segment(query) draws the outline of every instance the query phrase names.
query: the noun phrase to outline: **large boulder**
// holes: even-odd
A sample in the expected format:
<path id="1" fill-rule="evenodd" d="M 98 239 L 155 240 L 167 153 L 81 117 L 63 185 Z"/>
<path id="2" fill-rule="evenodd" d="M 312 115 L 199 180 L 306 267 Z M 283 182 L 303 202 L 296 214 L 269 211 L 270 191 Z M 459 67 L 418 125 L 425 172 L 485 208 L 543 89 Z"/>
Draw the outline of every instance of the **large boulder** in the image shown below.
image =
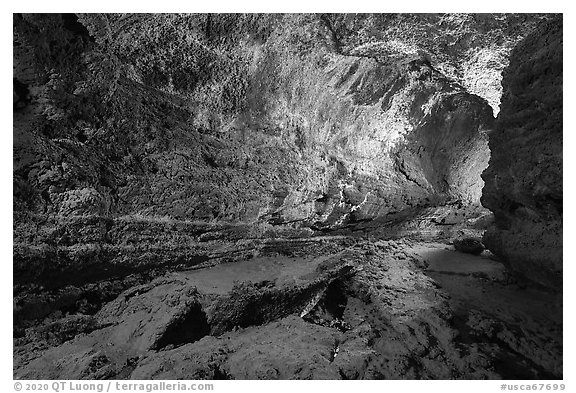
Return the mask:
<path id="1" fill-rule="evenodd" d="M 543 24 L 516 47 L 511 56 L 510 64 L 503 77 L 504 94 L 502 100 L 502 109 L 497 121 L 496 130 L 489 136 L 489 145 L 492 152 L 488 168 L 482 175 L 485 182 L 482 199 L 483 205 L 494 212 L 495 222 L 485 235 L 484 242 L 489 249 L 508 263 L 513 270 L 534 281 L 555 288 L 560 288 L 562 283 L 562 211 L 563 207 L 562 142 L 562 131 L 563 35 L 562 16 Z"/>
<path id="2" fill-rule="evenodd" d="M 464 238 L 455 239 L 453 243 L 455 249 L 460 252 L 473 254 L 478 255 L 484 251 L 484 247 L 482 243 L 479 239 L 472 237 L 462 237 Z"/>

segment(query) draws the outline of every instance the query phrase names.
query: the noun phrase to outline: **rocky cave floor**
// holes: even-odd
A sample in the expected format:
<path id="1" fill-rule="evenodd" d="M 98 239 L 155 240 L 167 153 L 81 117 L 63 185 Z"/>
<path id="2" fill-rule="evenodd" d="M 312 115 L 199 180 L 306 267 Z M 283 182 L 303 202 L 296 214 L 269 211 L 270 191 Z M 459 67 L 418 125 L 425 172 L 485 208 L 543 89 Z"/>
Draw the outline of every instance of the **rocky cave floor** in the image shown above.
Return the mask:
<path id="1" fill-rule="evenodd" d="M 437 221 L 446 211 L 430 209 L 424 214 L 384 221 L 361 222 L 323 233 L 286 228 L 264 239 L 233 238 L 231 228 L 203 232 L 196 240 L 212 251 L 191 264 L 157 268 L 106 278 L 100 281 L 54 288 L 15 286 L 14 377 L 21 379 L 473 379 L 562 379 L 562 296 L 514 279 L 500 262 L 486 250 L 477 256 L 456 251 L 452 243 L 456 237 L 482 235 L 484 214 L 458 222 Z"/>

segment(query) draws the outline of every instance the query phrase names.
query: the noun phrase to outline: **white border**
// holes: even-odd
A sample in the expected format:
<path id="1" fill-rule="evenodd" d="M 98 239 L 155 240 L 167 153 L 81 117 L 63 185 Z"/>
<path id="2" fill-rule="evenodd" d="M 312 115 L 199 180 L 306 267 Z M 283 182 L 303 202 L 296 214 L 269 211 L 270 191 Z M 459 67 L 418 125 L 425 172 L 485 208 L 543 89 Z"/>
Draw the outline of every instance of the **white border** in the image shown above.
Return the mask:
<path id="1" fill-rule="evenodd" d="M 275 12 L 487 12 L 545 12 L 564 13 L 564 105 L 565 109 L 564 124 L 564 198 L 566 202 L 564 213 L 564 244 L 568 245 L 568 252 L 574 239 L 575 206 L 570 203 L 575 195 L 573 177 L 576 172 L 575 135 L 574 119 L 571 110 L 574 106 L 573 93 L 575 88 L 573 75 L 575 24 L 573 8 L 563 1 L 523 1 L 481 0 L 474 4 L 458 1 L 402 1 L 394 2 L 382 0 L 374 1 L 331 1 L 291 0 L 283 2 L 246 0 L 238 1 L 219 1 L 213 0 L 205 2 L 164 0 L 146 3 L 132 1 L 97 0 L 87 4 L 78 0 L 56 1 L 34 1 L 2 3 L 3 11 L 0 15 L 3 33 L 1 37 L 3 58 L 2 64 L 4 77 L 0 79 L 2 95 L 3 121 L 5 125 L 0 133 L 0 173 L 4 191 L 1 195 L 0 240 L 3 269 L 1 286 L 1 304 L 5 322 L 1 324 L 0 347 L 1 354 L 0 383 L 3 391 L 13 391 L 12 370 L 12 210 L 12 115 L 11 99 L 8 94 L 11 90 L 8 68 L 12 57 L 11 29 L 13 12 Z M 533 383 L 528 381 L 304 381 L 214 381 L 216 392 L 269 392 L 273 390 L 343 391 L 353 389 L 373 390 L 383 392 L 389 389 L 395 391 L 407 390 L 441 392 L 498 392 L 502 383 Z M 575 278 L 573 261 L 566 252 L 564 258 L 564 332 L 569 333 L 564 335 L 564 381 L 551 381 L 551 383 L 564 383 L 567 387 L 566 391 L 576 391 L 576 381 L 572 373 L 574 369 L 574 335 L 570 332 L 576 332 L 573 307 L 574 289 L 571 279 Z M 545 381 L 533 381 L 538 384 Z"/>

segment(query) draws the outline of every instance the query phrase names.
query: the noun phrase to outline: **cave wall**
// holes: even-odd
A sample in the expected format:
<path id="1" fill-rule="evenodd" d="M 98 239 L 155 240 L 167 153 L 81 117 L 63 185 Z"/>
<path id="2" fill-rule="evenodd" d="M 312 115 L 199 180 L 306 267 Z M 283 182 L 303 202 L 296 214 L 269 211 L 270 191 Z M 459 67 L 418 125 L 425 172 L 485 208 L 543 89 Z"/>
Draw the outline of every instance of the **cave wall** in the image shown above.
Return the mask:
<path id="1" fill-rule="evenodd" d="M 79 16 L 15 15 L 15 78 L 30 89 L 31 102 L 19 111 L 15 124 L 15 210 L 60 216 L 95 215 L 123 215 L 166 216 L 174 219 L 330 223 L 373 217 L 412 207 L 460 201 L 466 204 L 478 203 L 483 181 L 478 176 L 489 159 L 485 131 L 491 128 L 490 107 L 459 82 L 468 71 L 455 60 L 465 47 L 487 50 L 501 41 L 501 48 L 508 47 L 523 25 L 504 18 L 385 15 L 335 16 L 287 15 L 88 15 Z M 427 37 L 417 45 L 419 35 L 406 36 L 409 25 Z M 383 40 L 395 41 L 396 45 L 382 45 Z"/>
<path id="2" fill-rule="evenodd" d="M 322 229 L 383 216 L 408 209 L 451 204 L 478 206 L 483 183 L 479 175 L 489 162 L 487 132 L 492 128 L 496 106 L 491 88 L 471 89 L 468 85 L 482 86 L 480 68 L 498 73 L 507 57 L 482 63 L 471 60 L 480 53 L 504 53 L 544 15 L 414 15 L 206 14 L 14 14 L 14 258 L 16 282 L 29 282 L 43 274 L 47 283 L 72 270 L 78 276 L 103 275 L 178 261 L 185 265 L 197 263 L 208 253 L 206 239 L 273 238 L 281 226 Z M 245 225 L 238 229 L 207 235 L 208 228 L 220 230 L 227 225 Z"/>
<path id="3" fill-rule="evenodd" d="M 562 172 L 563 56 L 563 27 L 562 16 L 558 16 L 552 20 L 544 23 L 516 47 L 511 55 L 510 64 L 503 74 L 503 88 L 502 107 L 494 132 L 490 134 L 489 141 L 491 156 L 489 166 L 482 176 L 485 181 L 482 199 L 483 205 L 493 211 L 495 216 L 495 225 L 486 232 L 484 240 L 489 249 L 502 258 L 517 272 L 536 282 L 558 289 L 562 287 L 562 236 L 563 178 Z"/>

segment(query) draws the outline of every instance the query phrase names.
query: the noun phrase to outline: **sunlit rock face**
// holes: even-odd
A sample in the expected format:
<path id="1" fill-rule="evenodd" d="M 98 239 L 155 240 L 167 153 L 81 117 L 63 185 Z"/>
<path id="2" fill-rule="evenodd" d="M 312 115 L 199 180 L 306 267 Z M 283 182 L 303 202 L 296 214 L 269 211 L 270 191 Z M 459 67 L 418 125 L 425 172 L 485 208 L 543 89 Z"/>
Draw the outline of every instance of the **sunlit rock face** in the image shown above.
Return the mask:
<path id="1" fill-rule="evenodd" d="M 487 139 L 483 131 L 490 127 L 492 120 L 488 104 L 451 83 L 424 61 L 408 57 L 393 63 L 381 62 L 374 58 L 330 56 L 324 58 L 325 63 L 320 67 L 313 63 L 290 62 L 286 64 L 279 60 L 291 57 L 278 42 L 264 57 L 257 58 L 258 66 L 254 79 L 267 81 L 261 87 L 248 91 L 248 102 L 264 102 L 266 107 L 251 106 L 245 117 L 235 124 L 245 132 L 256 122 L 265 129 L 276 129 L 281 138 L 292 139 L 302 160 L 308 167 L 301 172 L 305 177 L 305 187 L 290 185 L 281 189 L 282 200 L 276 197 L 272 203 L 281 205 L 275 213 L 286 222 L 309 217 L 318 222 L 334 223 L 346 219 L 370 218 L 415 206 L 424 206 L 456 201 L 471 204 L 478 202 L 482 185 L 479 176 L 488 159 Z M 279 64 L 272 74 L 268 70 L 269 64 Z M 273 90 L 267 86 L 284 86 Z"/>
<path id="2" fill-rule="evenodd" d="M 498 112 L 502 93 L 501 73 L 508 64 L 510 52 L 519 41 L 535 28 L 537 22 L 549 16 L 542 14 L 373 14 L 347 14 L 345 15 L 332 15 L 328 18 L 339 40 L 339 47 L 342 53 L 358 55 L 370 55 L 377 51 L 386 51 L 390 56 L 399 52 L 417 54 L 426 58 L 444 75 L 460 84 L 469 92 L 485 99 L 492 106 L 495 116 Z"/>
<path id="3" fill-rule="evenodd" d="M 515 48 L 511 56 L 510 65 L 504 73 L 502 107 L 495 130 L 490 136 L 490 148 L 492 152 L 489 166 L 482 176 L 486 182 L 481 203 L 495 213 L 495 226 L 487 232 L 484 239 L 488 248 L 508 262 L 513 269 L 534 281 L 560 289 L 562 282 L 562 123 L 563 106 L 562 101 L 562 18 L 558 17 L 541 26 Z"/>

